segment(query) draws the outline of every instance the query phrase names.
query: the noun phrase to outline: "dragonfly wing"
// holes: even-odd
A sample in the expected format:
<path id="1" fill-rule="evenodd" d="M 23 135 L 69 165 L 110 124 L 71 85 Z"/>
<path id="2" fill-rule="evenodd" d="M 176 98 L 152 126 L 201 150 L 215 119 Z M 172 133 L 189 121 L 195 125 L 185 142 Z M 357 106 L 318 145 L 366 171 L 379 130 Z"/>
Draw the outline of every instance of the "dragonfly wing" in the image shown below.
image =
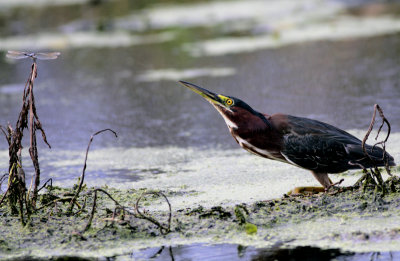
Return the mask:
<path id="1" fill-rule="evenodd" d="M 26 58 L 28 57 L 26 52 L 12 51 L 8 51 L 6 55 L 6 57 L 16 59 L 21 59 Z"/>
<path id="2" fill-rule="evenodd" d="M 48 53 L 36 53 L 34 57 L 36 57 L 38 59 L 42 60 L 46 60 L 57 59 L 60 54 L 60 52 L 52 52 Z"/>

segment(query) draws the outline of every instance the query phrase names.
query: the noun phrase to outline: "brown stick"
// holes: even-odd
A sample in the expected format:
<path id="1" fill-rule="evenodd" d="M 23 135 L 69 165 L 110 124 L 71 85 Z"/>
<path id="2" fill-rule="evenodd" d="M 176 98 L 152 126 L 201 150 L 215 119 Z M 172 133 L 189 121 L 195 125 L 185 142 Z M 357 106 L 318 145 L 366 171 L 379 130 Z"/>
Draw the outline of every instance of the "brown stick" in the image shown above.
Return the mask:
<path id="1" fill-rule="evenodd" d="M 381 131 L 384 124 L 385 123 L 387 124 L 388 128 L 388 132 L 384 140 L 379 142 L 375 143 L 373 147 L 374 147 L 379 144 L 382 144 L 384 151 L 383 156 L 384 158 L 386 153 L 385 148 L 385 144 L 387 141 L 390 135 L 391 130 L 391 126 L 389 122 L 384 115 L 382 110 L 378 104 L 374 104 L 374 110 L 372 118 L 368 129 L 366 133 L 362 142 L 362 149 L 364 153 L 371 161 L 372 162 L 374 162 L 366 150 L 366 149 L 365 145 L 368 138 L 373 129 L 375 123 L 376 113 L 378 111 L 380 116 L 382 119 L 382 123 L 379 128 L 377 134 L 375 138 L 376 141 Z"/>
<path id="2" fill-rule="evenodd" d="M 50 183 L 50 187 L 52 187 L 52 178 L 49 178 L 38 190 L 38 192 L 44 188 L 48 183 Z"/>
<path id="3" fill-rule="evenodd" d="M 369 158 L 371 162 L 374 162 L 368 153 L 365 146 L 366 142 L 367 141 L 369 136 L 373 129 L 375 122 L 377 106 L 377 104 L 374 105 L 374 110 L 372 118 L 368 129 L 367 132 L 364 137 L 362 143 L 362 149 L 365 155 Z"/>
<path id="4" fill-rule="evenodd" d="M 97 191 L 101 192 L 105 194 L 117 205 L 123 207 L 120 203 L 111 196 L 111 194 L 110 194 L 105 190 L 100 188 L 96 188 L 96 189 L 91 190 L 83 194 L 86 194 L 84 195 L 90 194 L 94 192 L 98 192 Z"/>
<path id="5" fill-rule="evenodd" d="M 7 173 L 6 173 L 2 175 L 0 179 L 0 190 L 1 192 L 1 188 L 2 184 L 6 178 L 7 178 L 9 174 Z"/>
<path id="6" fill-rule="evenodd" d="M 388 128 L 388 132 L 386 137 L 383 142 L 387 142 L 388 139 L 390 135 L 391 130 L 391 126 L 389 122 L 385 116 L 384 115 L 382 110 L 378 104 L 375 105 L 379 113 L 381 118 L 382 118 L 382 122 L 378 130 L 378 132 L 375 138 L 375 140 L 377 139 L 384 124 L 385 123 L 387 124 Z"/>
<path id="7" fill-rule="evenodd" d="M 10 142 L 9 135 L 8 135 L 3 127 L 3 126 L 0 125 L 0 129 L 3 134 L 5 137 L 7 141 L 9 146 L 10 146 Z"/>
<path id="8" fill-rule="evenodd" d="M 115 219 L 115 213 L 117 209 L 120 209 L 125 212 L 125 211 L 137 218 L 145 219 L 156 225 L 160 230 L 160 232 L 164 235 L 170 232 L 170 230 L 172 215 L 171 205 L 167 197 L 161 192 L 146 192 L 141 195 L 138 199 L 135 206 L 135 213 L 131 212 L 127 207 L 122 205 L 116 200 L 106 191 L 100 188 L 98 188 L 88 191 L 83 194 L 84 195 L 95 193 L 91 213 L 88 221 L 83 229 L 80 233 L 83 233 L 88 230 L 91 226 L 94 216 L 97 204 L 97 192 L 101 192 L 108 196 L 116 205 L 113 216 L 111 220 L 114 221 Z M 139 203 L 144 196 L 151 194 L 164 197 L 169 207 L 169 212 L 168 225 L 166 226 L 163 225 L 155 219 L 142 213 L 139 209 Z"/>
<path id="9" fill-rule="evenodd" d="M 147 220 L 159 227 L 161 233 L 164 235 L 168 234 L 170 231 L 171 224 L 172 212 L 171 205 L 167 197 L 161 192 L 144 192 L 138 199 L 135 206 L 135 209 L 139 217 L 143 219 Z M 161 223 L 151 216 L 145 215 L 139 210 L 139 204 L 141 200 L 145 195 L 148 195 L 151 194 L 164 197 L 169 207 L 169 211 L 168 224 L 167 226 L 162 225 Z"/>
<path id="10" fill-rule="evenodd" d="M 344 181 L 343 177 L 341 180 L 335 183 L 330 184 L 326 189 L 325 187 L 325 193 L 328 193 L 331 188 L 335 186 L 339 185 Z"/>
<path id="11" fill-rule="evenodd" d="M 63 201 L 68 201 L 72 199 L 72 197 L 66 197 L 62 198 L 58 198 L 44 205 L 43 205 L 36 209 L 36 211 L 38 211 L 42 209 L 52 205 L 58 202 Z"/>
<path id="12" fill-rule="evenodd" d="M 93 202 L 91 214 L 87 223 L 85 227 L 81 232 L 82 233 L 83 233 L 89 229 L 92 223 L 93 218 L 95 213 L 97 197 L 97 190 L 94 190 L 94 200 Z"/>
<path id="13" fill-rule="evenodd" d="M 4 194 L 0 201 L 0 207 L 5 198 L 9 190 L 10 186 L 8 186 L 7 189 Z"/>
<path id="14" fill-rule="evenodd" d="M 101 192 L 105 194 L 119 207 L 124 210 L 126 208 L 123 206 L 117 201 L 106 191 L 100 188 L 96 188 L 85 193 L 86 194 L 96 193 L 94 195 L 94 199 L 92 207 L 92 210 L 89 219 L 84 228 L 80 233 L 83 233 L 88 230 L 91 226 L 92 221 L 94 217 L 96 207 L 97 197 L 97 192 Z"/>
<path id="15" fill-rule="evenodd" d="M 38 192 L 38 188 L 40 184 L 40 169 L 38 157 L 36 138 L 36 132 L 35 134 L 36 129 L 34 110 L 34 100 L 33 89 L 34 81 L 37 76 L 37 68 L 36 59 L 33 59 L 32 72 L 29 84 L 29 102 L 28 100 L 29 108 L 29 122 L 30 144 L 29 153 L 34 166 L 35 172 L 35 176 L 33 190 L 32 194 L 31 203 L 32 208 L 36 208 L 36 203 Z"/>
<path id="16" fill-rule="evenodd" d="M 80 178 L 80 182 L 76 192 L 68 207 L 67 213 L 71 213 L 73 209 L 74 203 L 77 199 L 82 188 L 84 181 L 85 176 L 85 172 L 87 165 L 87 160 L 90 147 L 94 137 L 99 134 L 103 132 L 108 131 L 112 132 L 115 136 L 116 138 L 118 137 L 116 132 L 114 130 L 110 129 L 103 129 L 93 134 L 90 139 L 87 147 L 82 174 Z"/>
<path id="17" fill-rule="evenodd" d="M 374 177 L 379 185 L 379 186 L 383 188 L 383 180 L 380 172 L 375 162 L 369 154 L 366 149 L 365 145 L 368 138 L 373 129 L 375 123 L 376 113 L 378 111 L 380 116 L 382 119 L 382 123 L 379 128 L 377 134 L 375 138 L 376 141 L 381 131 L 384 124 L 385 123 L 387 124 L 388 128 L 388 132 L 384 140 L 378 142 L 373 145 L 372 149 L 374 149 L 374 147 L 378 145 L 382 145 L 383 152 L 382 159 L 385 160 L 386 154 L 386 146 L 385 146 L 388 139 L 391 131 L 391 127 L 389 122 L 384 115 L 382 110 L 378 104 L 374 104 L 374 110 L 370 125 L 367 132 L 364 137 L 363 141 L 362 142 L 362 148 L 363 152 L 369 159 L 374 166 L 374 170 L 370 169 L 370 173 L 372 177 Z M 385 163 L 385 168 L 388 174 L 391 175 L 387 160 Z M 363 167 L 364 172 L 367 170 Z"/>

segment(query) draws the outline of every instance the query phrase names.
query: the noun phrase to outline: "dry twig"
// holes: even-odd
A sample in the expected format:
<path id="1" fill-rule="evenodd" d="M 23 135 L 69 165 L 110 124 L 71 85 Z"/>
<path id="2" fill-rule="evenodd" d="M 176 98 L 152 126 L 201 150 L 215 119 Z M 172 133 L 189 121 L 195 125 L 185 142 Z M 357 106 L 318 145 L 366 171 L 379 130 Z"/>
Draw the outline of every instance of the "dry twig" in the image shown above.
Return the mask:
<path id="1" fill-rule="evenodd" d="M 391 126 L 389 122 L 385 116 L 384 115 L 382 110 L 378 104 L 374 104 L 374 110 L 370 125 L 363 139 L 362 144 L 362 148 L 365 155 L 369 158 L 372 163 L 374 163 L 374 161 L 368 153 L 365 146 L 366 142 L 367 141 L 369 136 L 373 129 L 375 123 L 376 113 L 378 111 L 381 118 L 382 118 L 382 122 L 378 130 L 375 140 L 377 140 L 378 137 L 381 131 L 384 124 L 385 123 L 386 123 L 388 127 L 388 131 L 386 136 L 384 140 L 376 143 L 373 146 L 373 148 L 378 145 L 382 145 L 383 147 L 383 159 L 385 159 L 386 154 L 385 145 L 390 135 L 391 130 Z"/>
<path id="2" fill-rule="evenodd" d="M 45 188 L 47 184 L 50 183 L 49 187 L 50 185 L 51 189 L 53 185 L 52 184 L 52 178 L 49 178 L 38 190 L 38 192 L 44 188 L 44 186 Z"/>
<path id="3" fill-rule="evenodd" d="M 362 144 L 362 149 L 367 158 L 369 159 L 374 167 L 370 168 L 369 172 L 362 164 L 353 162 L 352 164 L 360 166 L 366 174 L 364 175 L 369 175 L 376 181 L 375 183 L 384 191 L 384 187 L 382 176 L 375 162 L 369 154 L 366 149 L 366 142 L 369 136 L 373 129 L 375 123 L 376 115 L 377 110 L 380 114 L 378 115 L 382 118 L 382 122 L 378 129 L 377 136 L 376 134 L 375 140 L 377 140 L 380 133 L 382 129 L 385 122 L 388 128 L 387 134 L 384 140 L 376 142 L 372 147 L 372 151 L 377 145 L 381 145 L 383 150 L 382 160 L 385 162 L 385 168 L 388 174 L 391 175 L 389 165 L 388 158 L 386 154 L 386 143 L 390 135 L 391 129 L 391 125 L 387 119 L 384 115 L 382 110 L 378 104 L 374 104 L 374 110 L 373 114 L 368 130 L 363 139 Z"/>
<path id="4" fill-rule="evenodd" d="M 82 233 L 83 233 L 89 229 L 91 225 L 95 212 L 96 208 L 97 194 L 97 190 L 95 190 L 94 193 L 94 198 L 93 202 L 92 209 L 89 219 L 85 227 L 81 232 Z"/>
<path id="5" fill-rule="evenodd" d="M 171 224 L 172 212 L 171 205 L 167 197 L 161 192 L 155 192 L 149 191 L 151 192 L 144 192 L 138 199 L 135 206 L 135 210 L 140 218 L 147 220 L 159 227 L 160 231 L 163 235 L 168 234 L 170 231 Z M 167 226 L 166 226 L 162 224 L 154 218 L 148 215 L 143 214 L 139 209 L 139 204 L 143 197 L 147 195 L 152 195 L 150 194 L 158 196 L 162 196 L 166 201 L 168 205 L 169 209 L 169 214 Z"/>
<path id="6" fill-rule="evenodd" d="M 42 207 L 37 208 L 36 211 L 38 211 L 47 207 L 55 204 L 59 202 L 66 202 L 72 199 L 74 197 L 61 197 L 63 198 L 58 198 L 46 204 L 41 206 Z"/>
<path id="7" fill-rule="evenodd" d="M 100 188 L 96 188 L 85 193 L 85 195 L 95 193 L 91 213 L 88 221 L 81 233 L 83 233 L 88 230 L 91 226 L 94 217 L 95 211 L 97 204 L 97 192 L 101 192 L 108 196 L 115 204 L 116 208 L 114 209 L 113 216 L 110 220 L 120 222 L 121 220 L 114 219 L 117 209 L 121 209 L 121 210 L 130 214 L 137 218 L 144 219 L 149 221 L 157 226 L 160 230 L 163 235 L 168 234 L 170 231 L 172 215 L 171 205 L 167 197 L 161 192 L 145 192 L 140 196 L 136 202 L 135 207 L 135 212 L 130 211 L 128 207 L 122 205 L 116 200 L 106 191 Z M 139 210 L 139 204 L 143 197 L 152 194 L 158 196 L 162 196 L 167 202 L 169 208 L 168 221 L 167 225 L 162 225 L 159 221 L 152 217 L 144 214 Z M 127 224 L 126 222 L 122 224 Z"/>
<path id="8" fill-rule="evenodd" d="M 90 139 L 87 147 L 82 174 L 80 178 L 80 182 L 76 192 L 68 207 L 67 213 L 71 213 L 73 209 L 74 203 L 77 199 L 82 188 L 84 181 L 85 176 L 85 172 L 87 165 L 87 160 L 90 147 L 94 137 L 99 134 L 103 132 L 108 131 L 112 132 L 115 136 L 116 137 L 118 137 L 116 132 L 114 130 L 110 129 L 103 129 L 93 134 Z"/>
<path id="9" fill-rule="evenodd" d="M 5 175 L 4 173 L 2 177 L 1 175 L 0 182 L 0 191 L 1 193 L 1 188 L 4 181 L 4 179 L 5 181 L 8 176 L 8 173 L 5 173 Z"/>
<path id="10" fill-rule="evenodd" d="M 101 192 L 108 196 L 116 205 L 116 208 L 120 208 L 124 210 L 125 210 L 126 207 L 123 206 L 116 200 L 106 191 L 105 190 L 100 188 L 96 188 L 85 193 L 85 195 L 91 194 L 94 193 L 94 199 L 90 216 L 88 221 L 81 233 L 83 233 L 88 230 L 91 226 L 92 222 L 95 212 L 97 201 L 97 192 Z M 115 211 L 114 212 L 115 214 Z"/>

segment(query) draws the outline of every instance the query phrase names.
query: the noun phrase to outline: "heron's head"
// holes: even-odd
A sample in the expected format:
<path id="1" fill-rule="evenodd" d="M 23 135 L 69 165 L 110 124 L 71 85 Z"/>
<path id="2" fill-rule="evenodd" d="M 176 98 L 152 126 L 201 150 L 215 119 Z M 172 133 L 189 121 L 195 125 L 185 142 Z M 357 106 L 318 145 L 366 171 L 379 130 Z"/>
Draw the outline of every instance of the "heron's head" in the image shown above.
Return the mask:
<path id="1" fill-rule="evenodd" d="M 253 121 L 254 117 L 260 118 L 260 114 L 251 108 L 248 104 L 237 98 L 229 96 L 225 96 L 220 94 L 216 94 L 203 88 L 188 82 L 180 81 L 181 84 L 190 89 L 196 93 L 200 95 L 212 104 L 218 111 L 223 117 L 228 127 L 235 129 L 239 126 L 247 125 Z"/>

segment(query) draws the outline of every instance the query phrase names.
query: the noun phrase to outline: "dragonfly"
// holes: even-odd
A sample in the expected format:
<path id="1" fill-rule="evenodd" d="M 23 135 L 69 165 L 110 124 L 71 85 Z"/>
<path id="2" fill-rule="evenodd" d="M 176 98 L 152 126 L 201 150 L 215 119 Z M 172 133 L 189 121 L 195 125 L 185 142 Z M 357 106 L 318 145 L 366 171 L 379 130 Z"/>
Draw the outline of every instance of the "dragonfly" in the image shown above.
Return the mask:
<path id="1" fill-rule="evenodd" d="M 6 55 L 6 57 L 16 59 L 22 59 L 30 57 L 31 58 L 35 60 L 37 59 L 42 60 L 48 60 L 57 59 L 60 54 L 60 52 L 36 53 L 30 52 L 32 53 L 27 52 L 15 51 L 8 51 Z"/>

